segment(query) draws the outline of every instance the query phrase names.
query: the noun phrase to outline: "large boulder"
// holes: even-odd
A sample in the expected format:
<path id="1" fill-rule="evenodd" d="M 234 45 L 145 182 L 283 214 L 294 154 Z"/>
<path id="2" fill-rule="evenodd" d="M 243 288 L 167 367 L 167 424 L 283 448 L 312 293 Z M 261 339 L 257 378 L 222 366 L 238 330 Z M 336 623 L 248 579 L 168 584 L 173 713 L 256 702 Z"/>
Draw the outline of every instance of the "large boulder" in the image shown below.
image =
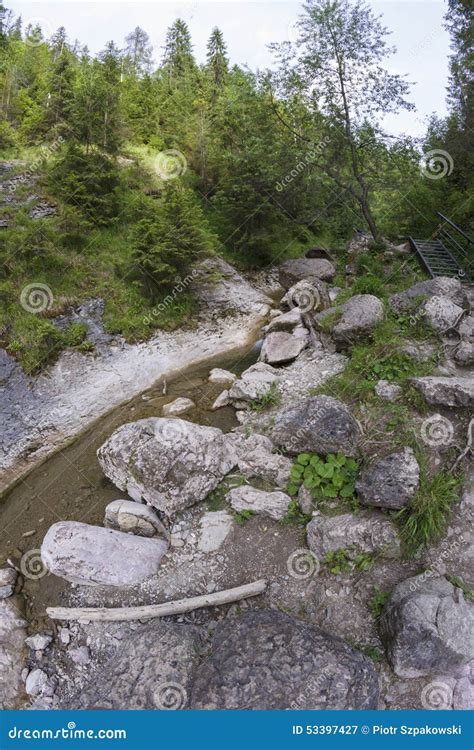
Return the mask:
<path id="1" fill-rule="evenodd" d="M 288 486 L 291 470 L 293 463 L 289 458 L 279 453 L 273 453 L 274 445 L 268 437 L 258 434 L 254 434 L 247 437 L 240 433 L 233 433 L 228 435 L 228 439 L 232 444 L 237 454 L 237 465 L 240 473 L 247 479 L 259 478 L 277 487 L 284 488 Z"/>
<path id="2" fill-rule="evenodd" d="M 452 302 L 449 297 L 438 295 L 433 295 L 420 306 L 420 313 L 431 328 L 438 333 L 446 332 L 453 328 L 458 324 L 465 312 L 462 307 Z"/>
<path id="3" fill-rule="evenodd" d="M 283 263 L 279 268 L 279 280 L 281 285 L 288 290 L 299 281 L 304 279 L 309 281 L 318 280 L 328 281 L 332 280 L 336 273 L 336 269 L 331 262 L 325 259 L 316 259 L 301 258 L 297 259 L 290 259 Z"/>
<path id="4" fill-rule="evenodd" d="M 369 336 L 377 324 L 384 319 L 384 305 L 376 296 L 365 294 L 353 296 L 345 303 L 337 307 L 329 309 L 319 314 L 315 318 L 316 325 L 325 330 L 329 330 L 336 343 L 343 347 L 365 337 Z"/>
<path id="5" fill-rule="evenodd" d="M 170 516 L 177 512 L 202 500 L 214 489 L 235 464 L 235 456 L 230 450 L 224 434 L 219 429 L 195 424 L 179 419 L 148 418 L 124 425 L 114 432 L 110 438 L 98 451 L 99 462 L 106 476 L 119 488 L 135 500 L 142 500 Z"/>
<path id="6" fill-rule="evenodd" d="M 356 515 L 350 513 L 334 516 L 327 516 L 319 515 L 314 517 L 307 526 L 307 540 L 309 548 L 319 560 L 323 560 L 328 553 L 343 549 L 347 550 L 349 554 L 353 551 L 354 556 L 360 553 L 375 554 L 385 558 L 397 558 L 400 553 L 400 542 L 396 528 L 390 519 L 363 512 Z"/>
<path id="7" fill-rule="evenodd" d="M 410 311 L 416 310 L 424 300 L 435 295 L 447 297 L 455 304 L 463 308 L 468 308 L 468 303 L 467 296 L 459 279 L 447 277 L 439 277 L 420 282 L 404 291 L 396 294 L 390 297 L 389 303 L 393 311 L 399 314 Z"/>
<path id="8" fill-rule="evenodd" d="M 464 367 L 470 366 L 474 364 L 474 315 L 471 314 L 463 319 L 458 329 L 461 340 L 454 352 L 454 358 L 457 364 Z"/>
<path id="9" fill-rule="evenodd" d="M 133 501 L 119 499 L 108 504 L 105 510 L 104 526 L 121 531 L 125 533 L 132 533 L 140 536 L 151 537 L 157 536 L 167 539 L 168 534 L 166 529 L 152 508 L 146 505 Z"/>
<path id="10" fill-rule="evenodd" d="M 466 408 L 474 406 L 474 377 L 449 377 L 427 376 L 412 379 L 413 384 L 422 394 L 425 399 L 429 404 L 456 407 Z"/>
<path id="11" fill-rule="evenodd" d="M 370 660 L 340 639 L 326 633 L 315 626 L 277 611 L 254 610 L 237 619 L 225 620 L 215 631 L 211 653 L 197 669 L 191 696 L 191 708 L 213 710 L 356 709 L 377 709 L 378 683 L 376 672 Z"/>
<path id="12" fill-rule="evenodd" d="M 298 310 L 302 313 L 309 314 L 314 314 L 331 306 L 330 292 L 326 283 L 316 278 L 312 278 L 311 280 L 303 279 L 292 286 L 286 293 L 280 302 L 281 307 Z"/>
<path id="13" fill-rule="evenodd" d="M 137 628 L 130 637 L 122 641 L 117 651 L 107 662 L 88 674 L 87 684 L 76 694 L 61 704 L 61 709 L 106 710 L 178 710 L 187 708 L 193 671 L 197 664 L 200 641 L 197 629 L 192 626 L 155 620 L 151 623 Z"/>
<path id="14" fill-rule="evenodd" d="M 287 514 L 289 505 L 291 498 L 286 494 L 280 491 L 269 492 L 257 489 L 248 485 L 232 488 L 226 496 L 226 498 L 232 507 L 237 513 L 246 510 L 250 510 L 254 513 L 267 516 L 274 520 L 280 520 Z"/>
<path id="15" fill-rule="evenodd" d="M 168 549 L 168 543 L 161 539 L 151 539 L 123 533 L 112 529 L 93 526 L 75 521 L 62 521 L 54 524 L 47 532 L 41 548 L 41 556 L 44 564 L 50 572 L 72 583 L 87 585 L 105 585 L 117 587 L 124 587 L 138 584 L 158 573 L 162 557 Z"/>
<path id="16" fill-rule="evenodd" d="M 258 362 L 243 372 L 239 379 L 235 381 L 229 391 L 229 397 L 232 402 L 237 408 L 248 405 L 249 402 L 261 399 L 269 390 L 272 385 L 277 383 L 281 373 L 270 365 L 262 362 Z"/>
<path id="17" fill-rule="evenodd" d="M 431 570 L 404 581 L 397 585 L 383 611 L 380 621 L 381 634 L 390 664 L 397 675 L 404 678 L 415 678 L 424 676 L 454 673 L 461 666 L 474 659 L 474 604 L 465 600 L 461 589 L 454 586 L 443 577 L 436 577 Z"/>
<path id="18" fill-rule="evenodd" d="M 268 334 L 265 338 L 262 347 L 260 355 L 260 360 L 271 365 L 278 365 L 287 363 L 294 360 L 308 344 L 308 334 L 304 335 L 297 335 L 294 333 L 290 333 L 283 331 L 277 331 Z"/>
<path id="19" fill-rule="evenodd" d="M 363 504 L 386 509 L 400 509 L 410 503 L 417 491 L 419 483 L 419 465 L 411 448 L 405 448 L 402 452 L 398 452 L 374 461 L 362 469 L 356 484 L 357 494 Z"/>
<path id="20" fill-rule="evenodd" d="M 23 686 L 21 676 L 25 665 L 26 649 L 24 648 L 28 623 L 23 614 L 23 600 L 17 596 L 0 600 L 0 710 L 10 710 L 18 707 L 17 702 L 23 691 Z"/>
<path id="21" fill-rule="evenodd" d="M 283 448 L 290 454 L 297 454 L 301 452 L 313 452 L 323 454 L 342 452 L 347 456 L 356 456 L 360 430 L 358 424 L 343 403 L 329 396 L 322 395 L 307 398 L 294 405 L 281 410 L 276 415 L 272 435 L 275 444 Z"/>

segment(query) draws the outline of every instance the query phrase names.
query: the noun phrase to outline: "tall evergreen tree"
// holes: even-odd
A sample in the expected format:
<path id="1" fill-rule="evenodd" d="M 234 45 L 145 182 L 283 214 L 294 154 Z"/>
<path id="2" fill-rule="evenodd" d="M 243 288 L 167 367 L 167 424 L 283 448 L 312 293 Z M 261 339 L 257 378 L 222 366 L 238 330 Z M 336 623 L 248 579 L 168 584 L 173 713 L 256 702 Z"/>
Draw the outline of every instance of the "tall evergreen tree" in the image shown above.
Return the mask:
<path id="1" fill-rule="evenodd" d="M 168 30 L 165 43 L 163 62 L 163 66 L 171 83 L 183 78 L 195 69 L 196 65 L 192 50 L 191 38 L 188 26 L 182 19 L 177 19 Z"/>
<path id="2" fill-rule="evenodd" d="M 218 88 L 222 87 L 226 80 L 228 72 L 228 64 L 227 51 L 222 32 L 219 28 L 215 27 L 209 39 L 207 47 L 207 66 L 212 78 L 214 85 Z"/>

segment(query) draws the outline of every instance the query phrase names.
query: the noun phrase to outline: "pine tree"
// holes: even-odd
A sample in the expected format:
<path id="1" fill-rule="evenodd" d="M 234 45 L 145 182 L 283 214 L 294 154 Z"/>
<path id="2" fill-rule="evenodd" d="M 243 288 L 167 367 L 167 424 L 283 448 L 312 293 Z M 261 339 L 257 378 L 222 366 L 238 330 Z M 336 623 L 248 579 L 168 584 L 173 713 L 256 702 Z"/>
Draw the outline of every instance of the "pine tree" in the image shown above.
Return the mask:
<path id="1" fill-rule="evenodd" d="M 186 77 L 191 72 L 195 70 L 196 64 L 193 56 L 190 32 L 186 23 L 181 19 L 177 19 L 168 30 L 164 49 L 163 66 L 171 83 Z"/>
<path id="2" fill-rule="evenodd" d="M 67 42 L 66 30 L 61 26 L 51 39 L 50 46 L 52 59 L 49 70 L 48 82 L 47 121 L 52 126 L 66 128 L 70 125 L 72 112 L 74 104 L 74 89 L 76 74 L 76 59 Z"/>
<path id="3" fill-rule="evenodd" d="M 212 32 L 207 45 L 207 66 L 212 78 L 213 83 L 216 88 L 221 88 L 224 84 L 227 78 L 228 72 L 228 64 L 227 51 L 223 35 L 220 29 L 215 27 Z"/>

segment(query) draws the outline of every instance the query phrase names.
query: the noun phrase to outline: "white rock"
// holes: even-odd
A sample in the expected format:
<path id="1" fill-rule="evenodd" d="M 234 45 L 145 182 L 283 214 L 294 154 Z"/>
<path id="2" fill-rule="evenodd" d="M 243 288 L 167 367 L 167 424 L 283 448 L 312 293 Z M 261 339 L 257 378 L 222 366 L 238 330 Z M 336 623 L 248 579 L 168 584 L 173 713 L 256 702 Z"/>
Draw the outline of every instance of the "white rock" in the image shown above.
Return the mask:
<path id="1" fill-rule="evenodd" d="M 284 331 L 278 331 L 267 334 L 263 343 L 260 355 L 260 361 L 273 365 L 284 364 L 293 361 L 303 350 L 307 346 L 309 338 L 307 331 L 302 335 L 291 334 Z"/>
<path id="2" fill-rule="evenodd" d="M 157 573 L 163 556 L 169 546 L 163 539 L 149 539 L 108 529 L 71 521 L 55 523 L 47 532 L 41 548 L 42 561 L 50 572 L 73 583 L 88 585 L 106 585 L 119 587 L 135 585 L 149 578 Z"/>
<path id="3" fill-rule="evenodd" d="M 230 405 L 229 390 L 225 389 L 219 395 L 216 399 L 211 408 L 213 412 L 219 409 Z"/>
<path id="4" fill-rule="evenodd" d="M 209 382 L 215 384 L 231 384 L 235 381 L 237 376 L 233 373 L 224 369 L 218 368 L 214 368 L 210 371 L 209 378 Z"/>
<path id="5" fill-rule="evenodd" d="M 272 320 L 266 328 L 266 334 L 279 331 L 291 333 L 298 326 L 302 324 L 302 315 L 299 308 L 295 307 L 289 311 L 280 315 Z"/>
<path id="6" fill-rule="evenodd" d="M 239 409 L 243 404 L 244 408 L 250 401 L 258 400 L 267 393 L 271 385 L 278 382 L 280 375 L 279 371 L 269 365 L 262 362 L 258 362 L 246 370 L 233 384 L 229 391 L 229 396 L 234 405 Z"/>
<path id="7" fill-rule="evenodd" d="M 81 646 L 74 649 L 69 649 L 68 654 L 74 663 L 81 666 L 85 666 L 90 663 L 91 659 L 89 647 L 85 646 Z"/>
<path id="8" fill-rule="evenodd" d="M 267 492 L 245 485 L 230 490 L 226 497 L 235 511 L 250 510 L 255 513 L 268 516 L 274 520 L 280 520 L 286 515 L 291 498 L 286 494 L 280 491 Z"/>
<path id="9" fill-rule="evenodd" d="M 474 404 L 474 377 L 444 377 L 428 376 L 424 377 L 413 378 L 412 381 L 416 388 L 420 390 L 426 401 L 433 405 L 441 405 L 455 407 L 472 407 Z"/>
<path id="10" fill-rule="evenodd" d="M 35 697 L 41 694 L 46 687 L 48 683 L 48 676 L 43 670 L 39 669 L 33 669 L 28 675 L 26 680 L 25 689 L 27 694 Z"/>
<path id="11" fill-rule="evenodd" d="M 203 552 L 215 552 L 221 547 L 232 527 L 233 519 L 231 515 L 225 511 L 218 511 L 214 512 L 206 512 L 200 521 L 200 534 L 198 544 L 198 549 Z"/>
<path id="12" fill-rule="evenodd" d="M 28 637 L 25 641 L 26 645 L 31 649 L 35 651 L 42 651 L 46 649 L 53 639 L 51 635 L 45 634 L 38 634 Z"/>
<path id="13" fill-rule="evenodd" d="M 140 536 L 151 537 L 157 536 L 167 540 L 168 532 L 152 508 L 146 505 L 137 502 L 120 499 L 111 503 L 106 507 L 104 525 L 109 528 L 112 528 L 125 533 L 132 533 Z"/>
<path id="14" fill-rule="evenodd" d="M 286 488 L 289 482 L 292 465 L 292 461 L 280 453 L 273 453 L 274 446 L 271 440 L 266 436 L 254 434 L 247 437 L 239 433 L 232 433 L 227 436 L 237 454 L 237 465 L 239 470 L 246 479 L 257 477 L 271 483 L 280 488 Z"/>
<path id="15" fill-rule="evenodd" d="M 17 577 L 17 572 L 13 568 L 7 567 L 9 568 L 0 569 L 0 599 L 4 599 L 10 597 L 14 593 Z"/>
<path id="16" fill-rule="evenodd" d="M 460 320 L 464 313 L 464 309 L 453 302 L 448 297 L 439 295 L 433 295 L 420 306 L 420 313 L 433 330 L 439 333 L 447 331 L 455 326 Z"/>
<path id="17" fill-rule="evenodd" d="M 195 407 L 195 403 L 189 398 L 184 398 L 180 397 L 169 403 L 163 406 L 162 411 L 164 417 L 179 416 L 185 414 Z"/>
<path id="18" fill-rule="evenodd" d="M 375 387 L 375 393 L 381 398 L 387 401 L 392 402 L 396 400 L 402 393 L 403 390 L 401 386 L 390 382 L 386 380 L 379 380 Z"/>

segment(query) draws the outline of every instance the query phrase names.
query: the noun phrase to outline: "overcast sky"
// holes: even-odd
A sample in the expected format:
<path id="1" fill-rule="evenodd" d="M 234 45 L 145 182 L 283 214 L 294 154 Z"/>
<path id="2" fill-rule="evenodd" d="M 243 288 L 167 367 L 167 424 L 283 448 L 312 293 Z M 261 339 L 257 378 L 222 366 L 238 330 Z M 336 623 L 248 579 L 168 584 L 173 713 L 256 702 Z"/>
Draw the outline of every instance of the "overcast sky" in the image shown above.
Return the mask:
<path id="1" fill-rule="evenodd" d="M 71 39 L 77 38 L 93 52 L 98 52 L 110 38 L 121 44 L 126 34 L 138 25 L 146 30 L 153 44 L 156 60 L 160 58 L 167 27 L 178 17 L 184 18 L 191 30 L 195 54 L 199 62 L 204 60 L 207 39 L 213 26 L 218 26 L 223 30 L 232 63 L 245 64 L 252 68 L 272 66 L 272 57 L 267 48 L 268 43 L 294 38 L 294 25 L 302 4 L 285 0 L 245 0 L 238 2 L 231 0 L 196 0 L 192 2 L 163 2 L 159 0 L 138 0 L 131 2 L 77 0 L 34 0 L 27 2 L 16 0 L 3 0 L 5 5 L 23 18 L 24 24 L 39 22 L 47 37 L 59 26 L 65 26 Z M 409 80 L 416 83 L 412 90 L 411 100 L 416 104 L 416 112 L 402 113 L 387 120 L 386 129 L 395 134 L 404 132 L 416 136 L 424 132 L 427 116 L 434 112 L 441 116 L 446 113 L 445 100 L 448 71 L 449 37 L 443 26 L 443 16 L 446 10 L 446 0 L 368 0 L 375 11 L 383 14 L 385 24 L 393 33 L 391 39 L 399 51 L 390 59 L 389 66 L 391 70 L 408 75 Z"/>

